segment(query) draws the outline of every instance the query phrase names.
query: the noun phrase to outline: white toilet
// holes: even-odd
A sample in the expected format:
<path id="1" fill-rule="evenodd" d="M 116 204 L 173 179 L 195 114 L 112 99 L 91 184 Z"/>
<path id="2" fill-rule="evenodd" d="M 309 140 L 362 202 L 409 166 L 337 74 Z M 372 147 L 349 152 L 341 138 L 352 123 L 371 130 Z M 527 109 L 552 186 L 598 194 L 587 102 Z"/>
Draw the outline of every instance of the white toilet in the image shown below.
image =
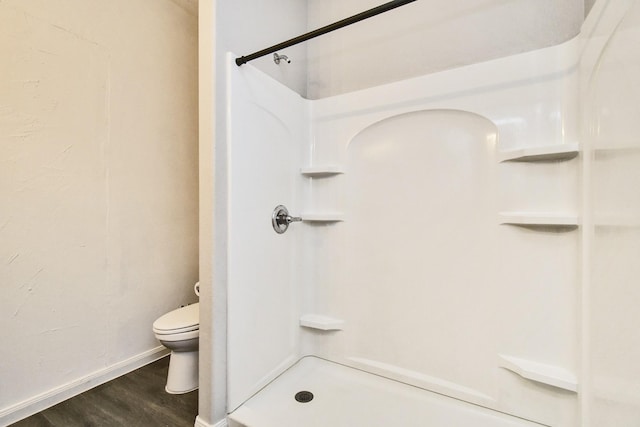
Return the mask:
<path id="1" fill-rule="evenodd" d="M 162 345 L 171 350 L 169 370 L 167 382 L 165 389 L 169 394 L 180 394 L 189 392 L 198 388 L 199 327 L 199 302 L 174 310 L 158 318 L 153 324 L 153 332 Z"/>

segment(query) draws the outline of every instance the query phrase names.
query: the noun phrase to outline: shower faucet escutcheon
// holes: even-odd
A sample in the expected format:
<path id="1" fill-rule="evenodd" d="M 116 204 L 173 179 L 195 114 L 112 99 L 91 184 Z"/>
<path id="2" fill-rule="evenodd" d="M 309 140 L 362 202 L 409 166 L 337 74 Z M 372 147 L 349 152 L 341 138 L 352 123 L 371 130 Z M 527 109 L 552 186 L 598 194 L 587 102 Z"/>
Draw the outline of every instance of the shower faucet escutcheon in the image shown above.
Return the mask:
<path id="1" fill-rule="evenodd" d="M 299 217 L 294 217 L 290 216 L 287 208 L 282 205 L 278 205 L 274 210 L 272 216 L 272 225 L 277 234 L 281 234 L 287 231 L 289 224 L 293 222 L 301 222 L 303 218 Z"/>

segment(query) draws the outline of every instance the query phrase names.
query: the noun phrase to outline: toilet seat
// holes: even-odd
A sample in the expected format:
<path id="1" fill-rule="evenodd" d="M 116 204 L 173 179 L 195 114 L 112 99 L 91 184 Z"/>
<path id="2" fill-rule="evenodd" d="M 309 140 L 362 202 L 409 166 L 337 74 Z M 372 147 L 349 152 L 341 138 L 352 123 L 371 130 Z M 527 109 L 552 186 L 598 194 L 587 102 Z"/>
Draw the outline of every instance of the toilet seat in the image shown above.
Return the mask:
<path id="1" fill-rule="evenodd" d="M 172 311 L 158 318 L 153 324 L 153 330 L 156 335 L 171 335 L 200 330 L 199 329 L 199 303 L 195 303 Z"/>

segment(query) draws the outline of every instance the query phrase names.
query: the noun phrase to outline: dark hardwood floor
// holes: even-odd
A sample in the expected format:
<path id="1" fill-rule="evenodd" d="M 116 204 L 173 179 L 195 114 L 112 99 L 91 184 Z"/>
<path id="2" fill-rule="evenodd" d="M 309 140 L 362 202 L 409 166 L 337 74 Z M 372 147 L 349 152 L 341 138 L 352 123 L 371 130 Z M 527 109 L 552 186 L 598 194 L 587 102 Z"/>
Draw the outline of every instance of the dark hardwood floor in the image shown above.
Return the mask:
<path id="1" fill-rule="evenodd" d="M 109 427 L 113 426 L 140 427 L 164 426 L 169 427 L 193 427 L 197 412 L 198 390 L 180 395 L 171 395 L 164 391 L 168 369 L 169 358 L 165 357 L 144 367 L 90 390 L 14 424 L 10 427 Z"/>

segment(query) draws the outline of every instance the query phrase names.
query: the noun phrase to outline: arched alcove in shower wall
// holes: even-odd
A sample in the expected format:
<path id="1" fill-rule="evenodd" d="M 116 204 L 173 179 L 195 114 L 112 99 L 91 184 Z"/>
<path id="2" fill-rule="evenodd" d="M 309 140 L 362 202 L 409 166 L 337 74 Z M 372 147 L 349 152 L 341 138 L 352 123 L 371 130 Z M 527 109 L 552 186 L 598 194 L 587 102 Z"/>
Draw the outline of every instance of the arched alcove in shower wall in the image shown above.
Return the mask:
<path id="1" fill-rule="evenodd" d="M 488 245 L 498 231 L 495 220 L 496 204 L 496 165 L 494 160 L 497 135 L 497 127 L 486 118 L 468 112 L 452 110 L 425 110 L 388 118 L 365 129 L 352 140 L 347 149 L 347 176 L 343 254 L 347 266 L 341 278 L 343 293 L 340 299 L 350 307 L 344 312 L 350 327 L 345 330 L 345 356 L 360 365 L 385 365 L 390 372 L 404 370 L 405 376 L 414 376 L 412 383 L 429 382 L 424 376 L 436 377 L 468 392 L 482 395 L 487 385 L 486 372 L 477 369 L 477 365 L 493 365 L 495 355 L 480 354 L 479 348 L 494 347 L 487 342 L 498 334 L 482 337 L 480 330 L 498 329 L 496 313 L 485 309 L 501 292 L 501 284 L 496 280 L 498 252 Z M 476 364 L 459 363 L 473 354 Z"/>
<path id="2" fill-rule="evenodd" d="M 487 337 L 481 338 L 480 330 L 497 328 L 495 313 L 484 309 L 500 290 L 496 279 L 497 253 L 487 245 L 496 231 L 496 167 L 494 159 L 497 130 L 492 122 L 475 114 L 453 110 L 426 110 L 393 117 L 368 127 L 353 139 L 347 150 L 348 177 L 344 239 L 344 257 L 349 266 L 343 275 L 344 299 L 351 302 L 360 301 L 345 312 L 350 326 L 345 332 L 345 356 L 358 365 L 400 373 L 414 384 L 444 381 L 466 393 L 488 398 L 482 390 L 488 385 L 483 371 L 475 367 L 494 363 L 494 355 L 480 354 L 477 349 L 488 347 Z M 476 365 L 459 362 L 472 354 Z"/>
<path id="3" fill-rule="evenodd" d="M 315 354 L 354 367 L 429 390 L 542 422 L 549 419 L 543 407 L 562 413 L 575 402 L 575 394 L 566 390 L 529 382 L 503 368 L 504 358 L 514 356 L 569 368 L 574 367 L 576 234 L 570 229 L 512 227 L 499 224 L 498 218 L 501 202 L 503 168 L 517 167 L 515 175 L 526 182 L 527 166 L 567 168 L 565 164 L 507 165 L 498 163 L 498 127 L 490 119 L 468 111 L 449 109 L 428 109 L 394 115 L 365 127 L 343 146 L 344 174 L 335 202 L 344 213 L 344 222 L 318 232 L 324 235 L 331 254 L 317 251 L 326 268 L 314 289 L 314 306 L 344 320 L 343 331 L 318 338 Z"/>

